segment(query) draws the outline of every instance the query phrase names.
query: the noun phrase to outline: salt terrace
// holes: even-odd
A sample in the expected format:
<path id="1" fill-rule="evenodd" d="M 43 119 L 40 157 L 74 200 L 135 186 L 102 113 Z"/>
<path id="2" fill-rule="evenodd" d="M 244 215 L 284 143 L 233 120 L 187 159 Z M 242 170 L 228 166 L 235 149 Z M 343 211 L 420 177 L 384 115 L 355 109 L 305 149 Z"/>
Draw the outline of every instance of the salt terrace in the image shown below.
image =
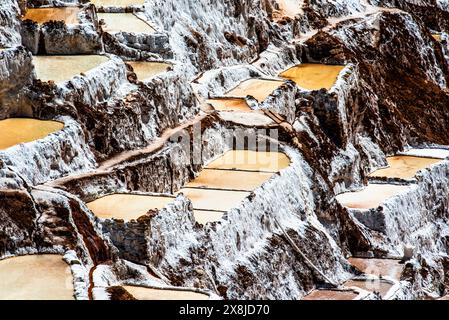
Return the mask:
<path id="1" fill-rule="evenodd" d="M 224 213 L 237 206 L 255 189 L 271 178 L 279 171 L 289 166 L 290 160 L 285 154 L 277 152 L 262 152 L 243 150 L 229 151 L 206 166 L 193 181 L 186 184 L 177 194 L 182 193 L 192 201 L 195 217 L 200 224 L 220 220 Z M 174 200 L 169 196 L 151 195 L 113 194 L 88 203 L 89 208 L 100 218 L 113 218 L 127 220 L 136 219 L 151 210 L 161 209 Z"/>

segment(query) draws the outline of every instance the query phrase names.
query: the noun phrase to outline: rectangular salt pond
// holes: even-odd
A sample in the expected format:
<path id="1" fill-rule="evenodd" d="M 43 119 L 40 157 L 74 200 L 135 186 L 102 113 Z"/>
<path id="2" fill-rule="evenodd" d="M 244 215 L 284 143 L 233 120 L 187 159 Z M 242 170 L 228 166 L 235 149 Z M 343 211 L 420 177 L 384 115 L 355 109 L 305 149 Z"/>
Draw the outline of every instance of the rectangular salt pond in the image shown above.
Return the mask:
<path id="1" fill-rule="evenodd" d="M 9 258 L 0 261 L 0 300 L 74 300 L 74 295 L 73 281 L 70 268 L 62 259 L 61 255 L 52 255 L 47 254 L 43 255 L 32 255 Z"/>
<path id="2" fill-rule="evenodd" d="M 199 188 L 222 189 L 245 191 L 252 191 L 260 186 L 274 175 L 273 173 L 259 172 L 236 171 L 228 170 L 217 170 L 205 169 L 200 172 L 199 176 L 185 186 L 192 188 L 194 187 Z"/>
<path id="3" fill-rule="evenodd" d="M 372 177 L 378 177 L 397 178 L 409 180 L 415 177 L 418 171 L 427 168 L 432 165 L 441 162 L 441 159 L 425 158 L 421 157 L 407 156 L 396 156 L 392 157 L 388 157 L 387 160 L 389 166 L 388 168 L 380 169 L 369 175 Z"/>
<path id="4" fill-rule="evenodd" d="M 213 222 L 218 221 L 222 219 L 225 212 L 219 211 L 198 210 L 197 210 L 194 210 L 194 215 L 195 219 L 199 224 L 203 224 L 204 225 L 209 222 Z"/>
<path id="5" fill-rule="evenodd" d="M 340 73 L 346 66 L 334 65 L 312 64 L 304 64 L 298 65 L 287 70 L 280 74 L 281 77 L 290 80 L 294 81 L 298 86 L 307 90 L 319 90 L 323 88 L 329 90 L 333 87 Z"/>
<path id="6" fill-rule="evenodd" d="M 67 24 L 79 24 L 78 16 L 81 11 L 81 9 L 77 7 L 59 7 L 57 8 L 53 7 L 51 8 L 34 8 L 36 9 L 31 8 L 27 9 L 25 16 L 24 15 L 23 20 L 30 20 L 34 21 L 39 24 L 43 24 L 52 20 L 57 21 L 63 21 Z"/>
<path id="7" fill-rule="evenodd" d="M 384 202 L 388 199 L 399 194 L 400 193 L 405 191 L 410 187 L 402 185 L 380 184 L 369 184 L 366 188 L 361 191 L 357 192 L 350 192 L 341 194 L 336 197 L 340 204 L 348 208 L 357 209 L 373 209 L 378 207 Z"/>
<path id="8" fill-rule="evenodd" d="M 399 281 L 401 277 L 402 272 L 404 268 L 404 264 L 400 264 L 400 260 L 386 259 L 378 259 L 356 258 L 349 258 L 349 263 L 358 269 L 358 270 L 367 274 L 378 276 L 386 277 L 387 276 L 391 278 Z"/>
<path id="9" fill-rule="evenodd" d="M 174 202 L 174 198 L 170 197 L 147 195 L 119 194 L 113 194 L 93 201 L 87 204 L 88 208 L 99 218 L 104 219 L 121 219 L 125 221 L 135 220 L 145 215 L 149 210 L 154 209 L 160 210 L 170 203 Z M 194 210 L 195 220 L 201 224 L 220 220 L 225 212 L 214 211 Z"/>
<path id="10" fill-rule="evenodd" d="M 21 118 L 12 118 L 10 119 L 0 120 L 0 151 L 22 143 L 30 142 L 44 138 L 50 134 L 58 131 L 64 129 L 64 124 L 56 121 L 48 121 L 35 119 Z"/>
<path id="11" fill-rule="evenodd" d="M 250 193 L 272 177 L 278 171 L 289 166 L 290 160 L 285 154 L 278 152 L 261 152 L 239 150 L 235 151 L 228 151 L 225 155 L 214 161 L 199 173 L 198 177 L 189 183 L 177 193 L 182 193 L 192 201 L 196 221 L 202 224 L 220 220 L 225 212 L 238 206 Z M 104 219 L 109 218 L 123 219 L 127 221 L 141 217 L 151 209 L 161 209 L 175 199 L 168 197 L 147 195 L 113 194 L 88 203 L 88 207 L 97 216 Z"/>
<path id="12" fill-rule="evenodd" d="M 136 33 L 154 33 L 155 31 L 149 24 L 136 16 L 132 13 L 98 13 L 98 20 L 104 20 L 103 30 L 109 33 L 117 33 L 121 32 Z"/>
<path id="13" fill-rule="evenodd" d="M 271 94 L 285 82 L 276 80 L 255 79 L 249 79 L 240 83 L 238 86 L 227 93 L 226 96 L 233 97 L 241 97 L 243 98 L 249 95 L 254 97 L 257 101 L 261 102 L 267 99 L 270 94 Z"/>
<path id="14" fill-rule="evenodd" d="M 172 65 L 167 63 L 154 62 L 136 61 L 127 61 L 126 63 L 130 65 L 131 65 L 139 80 L 142 81 L 146 80 L 155 76 L 159 74 L 165 73 Z"/>
<path id="15" fill-rule="evenodd" d="M 179 191 L 179 193 L 182 193 L 191 200 L 193 204 L 193 208 L 197 210 L 202 210 L 209 211 L 207 210 L 218 211 L 228 211 L 233 208 L 237 207 L 246 197 L 250 195 L 250 192 L 230 191 L 221 190 L 199 189 L 184 188 Z"/>
<path id="16" fill-rule="evenodd" d="M 288 167 L 290 164 L 290 159 L 284 153 L 278 152 L 253 151 L 249 150 L 231 150 L 226 152 L 223 156 L 213 161 L 205 167 L 207 168 L 214 169 L 235 169 L 252 171 L 273 172 L 277 172 Z"/>
<path id="17" fill-rule="evenodd" d="M 209 296 L 205 294 L 199 293 L 192 291 L 183 291 L 179 290 L 159 289 L 149 288 L 134 286 L 123 286 L 124 289 L 129 292 L 132 296 L 138 300 L 209 300 Z"/>
<path id="18" fill-rule="evenodd" d="M 244 125 L 248 127 L 264 127 L 276 124 L 272 119 L 264 114 L 260 111 L 255 111 L 253 112 L 219 112 L 219 116 L 222 120 L 236 124 Z"/>
<path id="19" fill-rule="evenodd" d="M 96 200 L 87 204 L 88 208 L 98 217 L 104 219 L 109 219 L 113 218 L 117 219 L 121 219 L 125 221 L 129 221 L 133 219 L 137 219 L 153 209 L 162 209 L 168 204 L 174 201 L 174 198 L 169 197 L 146 195 L 124 194 L 113 194 Z"/>
<path id="20" fill-rule="evenodd" d="M 121 7 L 136 6 L 140 6 L 144 5 L 144 0 L 90 0 L 90 2 L 97 6 L 112 7 Z"/>
<path id="21" fill-rule="evenodd" d="M 338 301 L 353 300 L 358 296 L 358 294 L 352 291 L 329 290 L 328 290 L 313 290 L 309 295 L 305 296 L 302 300 L 308 301 L 323 300 L 334 300 Z"/>
<path id="22" fill-rule="evenodd" d="M 110 60 L 108 57 L 100 55 L 68 55 L 66 56 L 33 56 L 33 63 L 36 70 L 37 78 L 44 82 L 53 81 L 56 83 L 60 83 L 71 79 L 75 76 L 93 69 Z"/>
<path id="23" fill-rule="evenodd" d="M 350 280 L 345 283 L 344 282 L 344 286 L 348 288 L 352 287 L 359 288 L 366 291 L 373 292 L 379 292 L 382 297 L 386 296 L 393 285 L 390 283 L 383 280 L 378 279 L 374 279 L 372 280 Z"/>
<path id="24" fill-rule="evenodd" d="M 252 111 L 252 110 L 248 105 L 245 100 L 246 99 L 234 98 L 217 98 L 215 99 L 211 99 L 207 100 L 207 103 L 211 104 L 214 109 L 220 111 L 236 111 L 245 112 Z"/>

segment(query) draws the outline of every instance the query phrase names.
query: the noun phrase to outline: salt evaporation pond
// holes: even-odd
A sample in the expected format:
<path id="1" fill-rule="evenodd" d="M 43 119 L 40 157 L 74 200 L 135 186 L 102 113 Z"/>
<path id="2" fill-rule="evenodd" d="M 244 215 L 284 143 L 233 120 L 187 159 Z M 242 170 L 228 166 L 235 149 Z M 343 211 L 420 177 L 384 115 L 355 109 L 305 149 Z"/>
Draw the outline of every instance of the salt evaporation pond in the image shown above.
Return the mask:
<path id="1" fill-rule="evenodd" d="M 236 87 L 227 93 L 226 96 L 233 97 L 241 97 L 243 98 L 249 95 L 254 97 L 257 101 L 261 102 L 267 99 L 270 94 L 271 94 L 285 82 L 276 80 L 257 79 L 249 79 L 242 82 Z"/>
<path id="2" fill-rule="evenodd" d="M 44 82 L 53 81 L 57 83 L 63 82 L 71 79 L 75 76 L 93 69 L 110 60 L 108 57 L 100 55 L 68 55 L 66 56 L 33 56 L 33 63 L 36 70 L 37 78 Z"/>
<path id="3" fill-rule="evenodd" d="M 129 33 L 154 33 L 155 31 L 149 24 L 132 13 L 98 13 L 98 19 L 104 21 L 103 30 L 110 33 L 128 32 Z"/>
<path id="4" fill-rule="evenodd" d="M 245 112 L 252 111 L 252 110 L 248 105 L 245 99 L 237 98 L 214 98 L 216 99 L 211 99 L 207 100 L 207 103 L 211 104 L 214 109 L 220 111 L 234 111 Z"/>
<path id="5" fill-rule="evenodd" d="M 276 152 L 262 152 L 246 150 L 232 150 L 227 152 L 222 156 L 208 164 L 198 177 L 189 183 L 180 191 L 192 201 L 194 209 L 198 212 L 214 211 L 222 211 L 223 213 L 238 206 L 252 191 L 260 186 L 271 178 L 276 173 L 290 165 L 290 160 L 284 153 Z M 218 217 L 218 212 L 213 215 Z"/>
<path id="6" fill-rule="evenodd" d="M 311 64 L 307 63 L 305 64 L 298 65 L 287 70 L 280 74 L 281 77 L 290 80 L 294 81 L 298 86 L 307 90 L 319 90 L 323 88 L 329 90 L 333 87 L 341 71 L 346 67 L 337 65 Z"/>
<path id="7" fill-rule="evenodd" d="M 213 161 L 202 170 L 196 178 L 185 185 L 177 194 L 181 193 L 192 201 L 196 221 L 202 224 L 220 220 L 224 213 L 237 206 L 257 188 L 267 181 L 276 173 L 289 166 L 290 160 L 285 154 L 278 152 L 260 152 L 244 150 L 227 151 L 224 155 Z M 87 204 L 90 209 L 97 217 L 105 219 L 110 218 L 122 219 L 126 221 L 139 218 L 152 209 L 161 209 L 175 200 L 171 197 L 148 195 L 114 194 L 96 200 Z"/>
<path id="8" fill-rule="evenodd" d="M 344 286 L 348 288 L 352 287 L 359 288 L 366 291 L 371 292 L 377 292 L 383 297 L 385 297 L 393 286 L 392 284 L 384 280 L 378 279 L 374 279 L 370 280 L 350 280 L 344 283 Z"/>
<path id="9" fill-rule="evenodd" d="M 372 275 L 385 277 L 389 277 L 396 280 L 400 280 L 402 272 L 404 268 L 404 264 L 400 264 L 400 260 L 388 259 L 378 259 L 356 258 L 351 258 L 347 260 L 349 260 L 350 264 L 357 268 L 360 271 Z"/>
<path id="10" fill-rule="evenodd" d="M 369 176 L 374 177 L 384 177 L 391 178 L 412 179 L 416 175 L 418 171 L 429 167 L 434 164 L 441 162 L 443 160 L 439 159 L 410 156 L 404 156 L 400 156 L 388 157 L 387 160 L 389 168 L 380 169 L 376 171 Z"/>
<path id="11" fill-rule="evenodd" d="M 70 268 L 62 259 L 61 255 L 31 255 L 9 258 L 0 261 L 0 300 L 74 300 L 74 295 L 73 280 Z"/>
<path id="12" fill-rule="evenodd" d="M 233 191 L 225 190 L 201 189 L 187 188 L 183 188 L 178 192 L 183 194 L 192 201 L 194 210 L 203 210 L 208 211 L 213 210 L 225 212 L 229 210 L 238 206 L 244 199 L 250 195 L 250 192 Z"/>
<path id="13" fill-rule="evenodd" d="M 211 169 L 235 169 L 251 171 L 277 172 L 290 166 L 290 158 L 285 153 L 272 151 L 272 152 L 244 150 L 229 150 L 222 156 L 211 162 L 207 167 Z"/>
<path id="14" fill-rule="evenodd" d="M 336 197 L 337 199 L 343 206 L 354 209 L 371 209 L 379 207 L 380 205 L 388 199 L 401 193 L 408 189 L 408 186 L 402 185 L 380 184 L 369 184 L 366 188 L 361 191 L 355 192 L 350 192 L 341 194 Z"/>
<path id="15" fill-rule="evenodd" d="M 122 287 L 138 300 L 209 300 L 209 296 L 205 294 L 199 293 L 192 291 L 177 290 L 148 288 L 136 286 L 124 286 Z"/>
<path id="16" fill-rule="evenodd" d="M 194 215 L 195 219 L 199 224 L 203 224 L 204 225 L 209 222 L 212 222 L 219 221 L 222 219 L 225 212 L 223 211 L 219 211 L 199 210 L 194 210 Z"/>
<path id="17" fill-rule="evenodd" d="M 88 208 L 98 217 L 104 219 L 111 219 L 109 218 L 121 219 L 125 221 L 136 219 L 146 214 L 148 211 L 163 208 L 168 204 L 174 201 L 174 198 L 170 197 L 146 195 L 126 194 L 113 194 L 98 199 L 87 204 Z"/>
<path id="18" fill-rule="evenodd" d="M 22 20 L 30 20 L 34 21 L 39 24 L 43 24 L 52 20 L 57 21 L 63 21 L 67 24 L 78 24 L 79 22 L 78 16 L 81 11 L 81 9 L 77 7 L 54 7 L 50 8 L 30 8 L 26 10 L 26 13 Z"/>
<path id="19" fill-rule="evenodd" d="M 0 120 L 0 151 L 22 143 L 30 142 L 44 138 L 50 134 L 61 130 L 64 128 L 64 124 L 57 121 L 51 121 L 23 118 L 9 118 L 11 119 Z"/>
<path id="20" fill-rule="evenodd" d="M 206 168 L 200 172 L 199 176 L 185 186 L 190 187 L 216 189 L 221 189 L 245 191 L 252 191 L 261 185 L 272 177 L 274 173 L 260 172 L 255 171 L 251 172 L 246 171 L 220 170 L 208 169 Z"/>
<path id="21" fill-rule="evenodd" d="M 139 80 L 143 81 L 153 77 L 160 74 L 167 72 L 167 71 L 172 65 L 167 63 L 157 62 L 134 61 L 129 61 L 127 62 L 130 66 L 131 65 Z"/>
<path id="22" fill-rule="evenodd" d="M 236 124 L 244 125 L 250 127 L 258 127 L 265 126 L 274 125 L 275 123 L 273 119 L 267 116 L 260 111 L 256 111 L 252 112 L 220 112 L 219 115 L 222 120 Z"/>
<path id="23" fill-rule="evenodd" d="M 114 7 L 121 7 L 136 6 L 140 6 L 144 5 L 144 0 L 90 0 L 90 2 L 97 6 L 102 6 L 109 7 L 107 6 Z"/>
<path id="24" fill-rule="evenodd" d="M 339 301 L 350 300 L 354 300 L 358 295 L 358 294 L 352 291 L 330 290 L 314 290 L 309 294 L 302 299 L 303 300 L 309 301 L 318 300 L 334 300 Z"/>

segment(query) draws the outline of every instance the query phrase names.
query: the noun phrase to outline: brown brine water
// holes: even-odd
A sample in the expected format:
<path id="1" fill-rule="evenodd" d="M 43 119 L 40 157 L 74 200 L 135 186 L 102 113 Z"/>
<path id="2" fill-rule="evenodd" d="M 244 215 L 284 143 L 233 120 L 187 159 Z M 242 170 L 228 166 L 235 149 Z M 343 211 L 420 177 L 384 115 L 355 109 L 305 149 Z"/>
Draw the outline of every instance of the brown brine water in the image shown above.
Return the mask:
<path id="1" fill-rule="evenodd" d="M 305 296 L 302 300 L 342 300 L 342 301 L 347 300 L 351 300 L 355 299 L 358 295 L 358 294 L 352 291 L 327 290 L 313 290 L 309 295 Z"/>
<path id="2" fill-rule="evenodd" d="M 126 32 L 131 33 L 153 33 L 156 31 L 148 23 L 139 18 L 135 15 L 131 13 L 98 13 L 98 19 L 104 21 L 103 30 L 110 33 Z"/>
<path id="3" fill-rule="evenodd" d="M 30 142 L 44 138 L 50 134 L 61 130 L 64 128 L 64 124 L 57 121 L 51 121 L 23 118 L 12 118 L 10 119 L 0 120 L 0 151 L 22 143 Z"/>
<path id="4" fill-rule="evenodd" d="M 112 194 L 96 200 L 87 204 L 90 210 L 95 213 L 96 216 L 100 218 L 107 219 L 113 218 L 120 219 L 127 221 L 141 217 L 151 210 L 161 209 L 170 203 L 175 199 L 170 197 L 127 194 Z"/>
<path id="5" fill-rule="evenodd" d="M 438 163 L 442 161 L 441 159 L 426 158 L 422 157 L 408 156 L 395 156 L 391 157 L 388 157 L 387 160 L 389 166 L 388 168 L 380 169 L 371 174 L 370 176 L 375 177 L 402 178 L 400 179 L 412 179 L 416 175 L 418 171 L 429 167 L 434 164 Z"/>
<path id="6" fill-rule="evenodd" d="M 252 191 L 271 178 L 275 174 L 264 172 L 255 172 L 225 170 L 205 169 L 200 172 L 200 174 L 194 180 L 186 185 L 188 187 L 217 189 L 230 189 L 242 191 Z"/>
<path id="7" fill-rule="evenodd" d="M 74 300 L 73 296 L 74 292 L 72 275 L 69 266 L 62 260 L 62 256 L 45 254 L 46 255 L 31 255 L 9 258 L 0 261 L 0 300 Z"/>
<path id="8" fill-rule="evenodd" d="M 151 62 L 139 62 L 131 61 L 126 63 L 130 64 L 133 68 L 133 69 L 137 76 L 140 81 L 144 81 L 145 80 L 166 72 L 171 66 L 172 65 L 167 63 Z"/>
<path id="9" fill-rule="evenodd" d="M 380 205 L 388 199 L 408 189 L 408 186 L 401 185 L 381 184 L 369 184 L 366 188 L 361 191 L 355 192 L 350 192 L 338 195 L 337 200 L 344 206 L 349 208 L 358 209 L 370 209 L 379 207 Z"/>
<path id="10" fill-rule="evenodd" d="M 122 287 L 138 300 L 209 300 L 209 296 L 205 294 L 199 293 L 192 291 L 183 291 L 179 290 L 159 289 L 149 288 L 134 286 L 124 286 Z"/>
<path id="11" fill-rule="evenodd" d="M 234 169 L 254 171 L 277 172 L 288 167 L 290 164 L 290 159 L 285 153 L 272 151 L 272 152 L 246 150 L 232 150 L 226 152 L 224 155 L 218 158 L 207 165 L 207 168 Z"/>
<path id="12" fill-rule="evenodd" d="M 360 271 L 371 275 L 383 277 L 389 277 L 396 280 L 400 280 L 402 272 L 404 268 L 404 264 L 401 264 L 399 260 L 389 259 L 378 259 L 356 258 L 348 258 L 349 262 Z"/>
<path id="13" fill-rule="evenodd" d="M 56 83 L 67 81 L 71 79 L 75 76 L 88 71 L 95 68 L 109 60 L 106 56 L 98 55 L 69 55 L 65 56 L 34 56 L 33 61 L 36 71 L 37 78 L 44 82 L 53 81 Z"/>
<path id="14" fill-rule="evenodd" d="M 333 87 L 336 82 L 337 78 L 340 73 L 344 68 L 344 66 L 336 65 L 310 64 L 302 64 L 286 70 L 280 76 L 286 79 L 294 81 L 299 87 L 309 90 L 318 90 L 323 88 L 329 90 Z"/>
<path id="15" fill-rule="evenodd" d="M 345 283 L 344 284 L 345 287 L 355 287 L 370 292 L 377 292 L 383 297 L 385 297 L 393 286 L 392 284 L 383 280 L 378 279 L 375 279 L 371 280 L 350 280 Z"/>
<path id="16" fill-rule="evenodd" d="M 218 99 L 211 99 L 207 100 L 207 103 L 211 104 L 214 109 L 220 111 L 231 111 L 248 112 L 253 110 L 248 106 L 248 105 L 245 100 L 246 99 L 230 98 L 226 99 L 222 98 Z"/>
<path id="17" fill-rule="evenodd" d="M 23 20 L 31 20 L 39 24 L 42 24 L 53 20 L 58 21 L 63 21 L 67 24 L 79 24 L 78 14 L 82 11 L 77 7 L 64 7 L 62 8 L 43 8 L 27 9 L 25 16 L 24 15 Z"/>
<path id="18" fill-rule="evenodd" d="M 290 160 L 285 154 L 278 152 L 260 152 L 244 150 L 233 150 L 226 153 L 206 166 L 195 179 L 185 185 L 177 194 L 181 193 L 192 201 L 195 219 L 202 224 L 220 220 L 224 213 L 238 206 L 254 190 L 273 177 L 275 173 L 289 166 Z M 175 198 L 151 195 L 112 194 L 88 203 L 88 206 L 96 216 L 103 219 L 114 218 L 127 221 L 138 218 L 144 215 L 150 210 L 160 210 L 173 201 Z"/>
<path id="19" fill-rule="evenodd" d="M 242 82 L 236 87 L 227 93 L 226 96 L 233 97 L 240 97 L 253 96 L 257 101 L 261 102 L 268 98 L 269 95 L 283 84 L 283 81 L 270 80 L 260 79 L 249 79 Z"/>

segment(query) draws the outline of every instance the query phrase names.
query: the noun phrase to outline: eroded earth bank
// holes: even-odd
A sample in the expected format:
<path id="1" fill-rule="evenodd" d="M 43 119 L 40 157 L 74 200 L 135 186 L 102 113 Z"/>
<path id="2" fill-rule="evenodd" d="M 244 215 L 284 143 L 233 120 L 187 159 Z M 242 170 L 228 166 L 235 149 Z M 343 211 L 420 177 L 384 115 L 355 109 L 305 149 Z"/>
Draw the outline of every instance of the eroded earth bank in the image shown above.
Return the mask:
<path id="1" fill-rule="evenodd" d="M 13 0 L 0 3 L 0 299 L 331 299 L 445 299 L 449 285 L 449 2 L 445 0 L 409 1 L 303 0 Z"/>

